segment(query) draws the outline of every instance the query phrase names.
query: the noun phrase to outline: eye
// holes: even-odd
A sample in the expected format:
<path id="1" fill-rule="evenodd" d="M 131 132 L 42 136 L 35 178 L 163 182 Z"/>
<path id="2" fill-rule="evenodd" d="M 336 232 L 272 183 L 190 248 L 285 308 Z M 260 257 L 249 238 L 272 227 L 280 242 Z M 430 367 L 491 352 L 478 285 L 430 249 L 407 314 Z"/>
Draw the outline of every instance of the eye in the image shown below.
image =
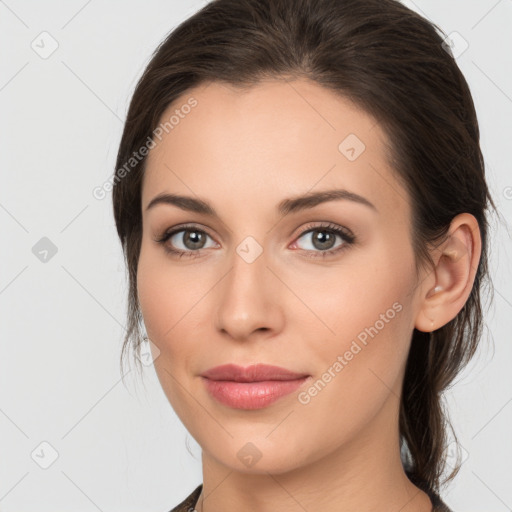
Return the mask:
<path id="1" fill-rule="evenodd" d="M 301 234 L 297 240 L 293 245 L 298 245 L 298 240 L 304 238 L 306 242 L 300 249 L 307 251 L 311 253 L 308 257 L 323 257 L 337 253 L 347 248 L 355 242 L 355 237 L 348 229 L 329 223 L 322 225 L 317 225 L 312 227 L 308 226 Z M 340 242 L 336 245 L 336 239 Z"/>
<path id="2" fill-rule="evenodd" d="M 207 245 L 207 239 L 211 238 L 205 231 L 193 226 L 183 226 L 165 232 L 155 241 L 163 245 L 166 252 L 182 256 L 197 256 L 202 249 L 206 249 L 210 247 L 216 247 L 215 243 Z"/>
<path id="3" fill-rule="evenodd" d="M 355 237 L 349 229 L 331 223 L 327 223 L 320 225 L 308 225 L 292 245 L 297 246 L 300 239 L 304 238 L 306 242 L 306 248 L 299 245 L 299 249 L 305 251 L 307 257 L 324 257 L 333 255 L 346 249 L 356 241 Z M 218 246 L 208 234 L 207 232 L 193 225 L 175 227 L 165 232 L 159 237 L 155 241 L 163 246 L 167 253 L 181 257 L 196 257 L 201 255 L 204 249 Z M 208 245 L 208 238 L 213 242 Z M 338 238 L 338 244 L 335 243 Z"/>

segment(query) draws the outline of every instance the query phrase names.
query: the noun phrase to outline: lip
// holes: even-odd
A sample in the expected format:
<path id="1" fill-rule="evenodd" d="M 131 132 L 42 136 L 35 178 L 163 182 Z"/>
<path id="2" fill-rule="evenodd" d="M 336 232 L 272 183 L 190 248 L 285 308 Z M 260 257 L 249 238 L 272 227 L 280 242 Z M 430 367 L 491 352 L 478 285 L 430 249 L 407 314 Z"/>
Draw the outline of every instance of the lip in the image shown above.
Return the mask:
<path id="1" fill-rule="evenodd" d="M 228 364 L 212 368 L 201 374 L 202 379 L 211 396 L 224 405 L 238 409 L 261 409 L 273 403 L 296 390 L 306 381 L 310 379 L 310 375 L 294 372 L 277 366 L 261 364 L 252 365 L 245 368 L 234 364 Z"/>
<path id="2" fill-rule="evenodd" d="M 284 368 L 276 366 L 263 364 L 254 364 L 247 367 L 244 367 L 233 364 L 226 364 L 220 366 L 214 367 L 202 373 L 201 375 L 211 380 L 216 380 L 240 382 L 254 382 L 272 380 L 276 381 L 293 380 L 309 376 L 309 374 L 293 372 Z"/>

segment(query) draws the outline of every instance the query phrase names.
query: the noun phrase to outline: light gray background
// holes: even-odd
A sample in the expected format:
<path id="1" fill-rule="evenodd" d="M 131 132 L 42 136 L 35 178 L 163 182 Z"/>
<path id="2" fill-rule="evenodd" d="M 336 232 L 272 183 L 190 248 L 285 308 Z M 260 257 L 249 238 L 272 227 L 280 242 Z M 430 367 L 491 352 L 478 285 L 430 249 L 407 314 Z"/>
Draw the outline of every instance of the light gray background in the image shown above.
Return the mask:
<path id="1" fill-rule="evenodd" d="M 123 261 L 111 211 L 111 193 L 103 200 L 94 199 L 91 190 L 111 177 L 128 103 L 134 87 L 153 50 L 173 27 L 204 5 L 204 1 L 37 1 L 0 0 L 0 89 L 2 164 L 2 186 L 0 190 L 1 255 L 0 276 L 1 340 L 0 383 L 0 511 L 169 511 L 201 482 L 200 449 L 173 412 L 160 387 L 152 366 L 145 368 L 145 388 L 132 369 L 122 384 L 118 364 L 124 325 L 126 285 Z M 512 133 L 512 0 L 416 0 L 403 3 L 437 23 L 447 34 L 457 32 L 470 46 L 456 59 L 470 85 L 478 112 L 489 183 L 504 221 L 493 229 L 491 267 L 496 287 L 495 304 L 487 314 L 482 349 L 446 399 L 465 458 L 460 474 L 442 497 L 457 512 L 512 510 L 512 389 L 510 332 L 512 325 L 511 240 L 506 228 L 512 217 L 511 137 Z M 44 264 L 31 251 L 42 237 L 48 237 L 59 251 Z M 42 58 L 30 45 L 51 49 L 52 37 L 59 47 L 47 58 Z M 50 461 L 54 449 L 59 456 L 46 470 L 39 466 Z"/>

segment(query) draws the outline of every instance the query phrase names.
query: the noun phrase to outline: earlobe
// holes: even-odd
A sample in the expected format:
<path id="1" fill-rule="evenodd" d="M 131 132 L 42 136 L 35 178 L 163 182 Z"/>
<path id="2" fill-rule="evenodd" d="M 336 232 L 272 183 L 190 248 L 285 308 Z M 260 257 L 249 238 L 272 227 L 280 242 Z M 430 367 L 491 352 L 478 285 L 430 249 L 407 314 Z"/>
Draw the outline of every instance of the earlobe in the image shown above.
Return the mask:
<path id="1" fill-rule="evenodd" d="M 423 297 L 416 319 L 415 328 L 424 332 L 431 332 L 441 327 L 456 317 L 466 302 L 472 289 L 481 253 L 481 243 L 480 232 L 477 221 L 473 215 L 464 212 L 453 219 L 446 239 L 432 251 L 431 255 L 435 265 L 431 272 L 430 278 L 423 279 L 424 285 L 421 291 Z"/>

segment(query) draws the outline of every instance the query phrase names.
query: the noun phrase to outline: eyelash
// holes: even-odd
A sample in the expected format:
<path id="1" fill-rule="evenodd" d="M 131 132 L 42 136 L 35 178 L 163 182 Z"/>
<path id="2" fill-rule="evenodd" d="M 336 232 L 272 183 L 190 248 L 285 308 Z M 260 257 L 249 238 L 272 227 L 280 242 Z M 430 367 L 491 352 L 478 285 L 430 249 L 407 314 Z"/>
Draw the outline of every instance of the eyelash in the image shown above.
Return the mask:
<path id="1" fill-rule="evenodd" d="M 308 253 L 315 253 L 313 254 L 307 254 L 307 258 L 315 258 L 319 257 L 323 258 L 337 254 L 346 249 L 355 243 L 356 238 L 351 231 L 331 223 L 326 223 L 318 225 L 307 225 L 303 231 L 297 236 L 296 241 L 309 232 L 324 231 L 340 236 L 343 240 L 343 244 L 336 248 L 323 251 L 316 251 L 302 250 Z M 164 250 L 169 254 L 180 257 L 197 257 L 201 255 L 201 249 L 184 251 L 169 247 L 166 243 L 171 237 L 177 233 L 184 231 L 204 233 L 209 236 L 207 232 L 194 225 L 183 225 L 179 227 L 165 232 L 159 237 L 155 241 L 163 246 Z"/>

